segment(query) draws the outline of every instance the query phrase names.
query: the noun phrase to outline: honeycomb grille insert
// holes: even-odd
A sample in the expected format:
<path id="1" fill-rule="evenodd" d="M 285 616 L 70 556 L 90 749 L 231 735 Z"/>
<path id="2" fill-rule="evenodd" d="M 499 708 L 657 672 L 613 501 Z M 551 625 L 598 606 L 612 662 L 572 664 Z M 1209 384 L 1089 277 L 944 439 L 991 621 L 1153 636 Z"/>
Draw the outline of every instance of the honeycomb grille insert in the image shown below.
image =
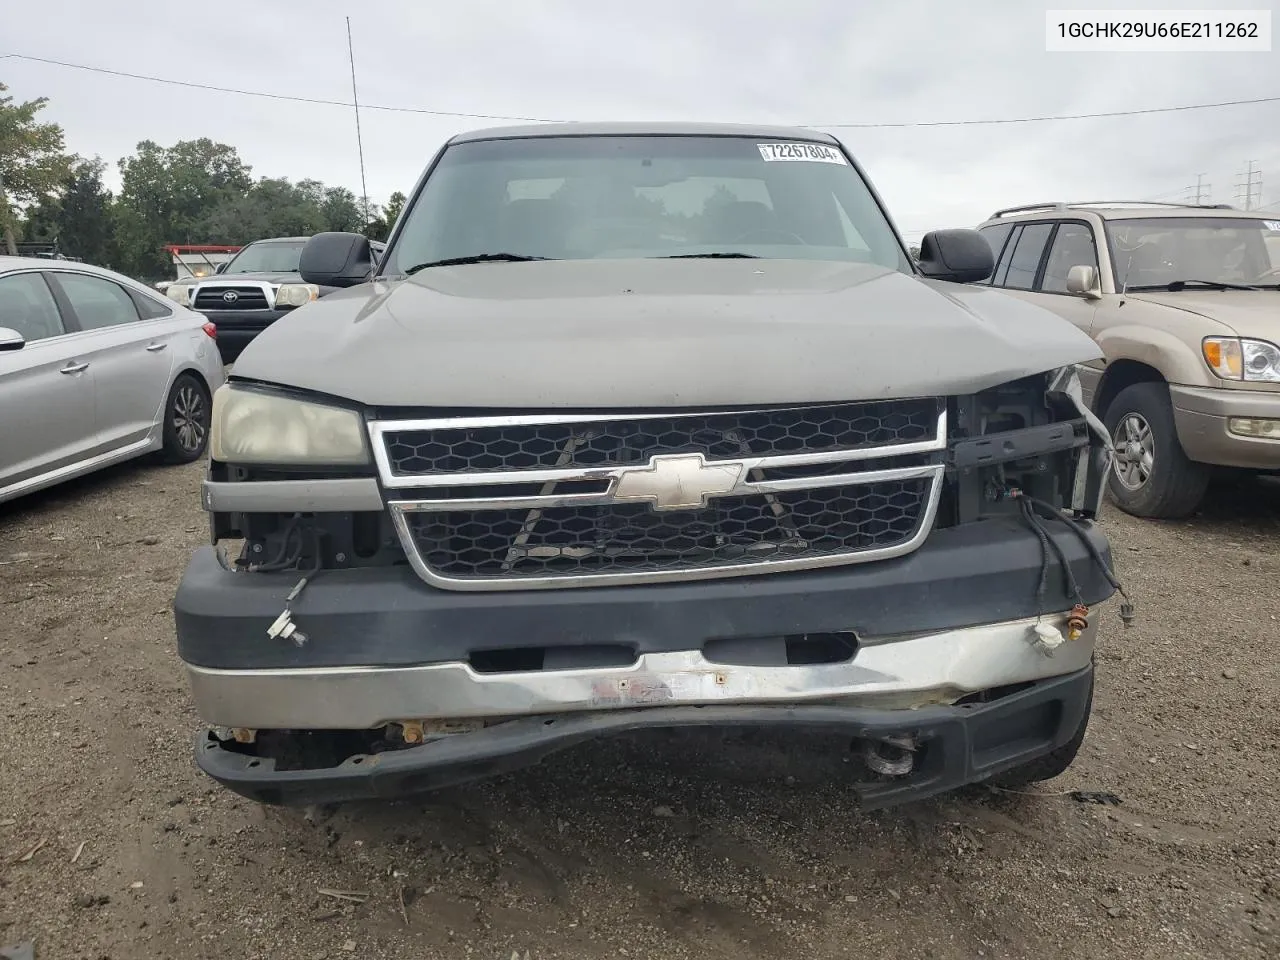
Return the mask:
<path id="1" fill-rule="evenodd" d="M 933 439 L 938 419 L 938 402 L 927 400 L 845 404 L 774 410 L 567 423 L 520 424 L 449 429 L 388 431 L 383 438 L 391 472 L 396 477 L 569 468 L 590 468 L 643 465 L 654 455 L 701 452 L 709 460 L 861 450 Z"/>
<path id="2" fill-rule="evenodd" d="M 423 512 L 409 514 L 406 522 L 419 557 L 432 569 L 449 578 L 576 577 L 605 574 L 685 571 L 804 558 L 827 557 L 901 545 L 912 540 L 923 518 L 931 480 L 918 479 L 715 499 L 704 509 L 658 514 L 642 504 L 616 504 L 544 508 Z"/>

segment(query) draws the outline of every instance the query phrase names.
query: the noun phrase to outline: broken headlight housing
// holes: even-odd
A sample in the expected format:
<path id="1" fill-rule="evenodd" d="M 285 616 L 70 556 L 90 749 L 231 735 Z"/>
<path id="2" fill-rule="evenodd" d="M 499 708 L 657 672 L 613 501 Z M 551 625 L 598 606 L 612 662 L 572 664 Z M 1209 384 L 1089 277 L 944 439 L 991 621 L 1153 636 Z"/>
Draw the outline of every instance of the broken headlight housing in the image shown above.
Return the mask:
<path id="1" fill-rule="evenodd" d="M 1104 426 L 1084 403 L 1081 383 L 1074 367 L 1064 367 L 1006 383 L 973 395 L 957 398 L 949 449 L 949 478 L 955 490 L 955 522 L 966 522 L 1015 509 L 1011 499 L 1020 492 L 1088 519 L 1096 516 L 1101 508 L 1106 473 L 1110 466 L 1111 444 Z"/>

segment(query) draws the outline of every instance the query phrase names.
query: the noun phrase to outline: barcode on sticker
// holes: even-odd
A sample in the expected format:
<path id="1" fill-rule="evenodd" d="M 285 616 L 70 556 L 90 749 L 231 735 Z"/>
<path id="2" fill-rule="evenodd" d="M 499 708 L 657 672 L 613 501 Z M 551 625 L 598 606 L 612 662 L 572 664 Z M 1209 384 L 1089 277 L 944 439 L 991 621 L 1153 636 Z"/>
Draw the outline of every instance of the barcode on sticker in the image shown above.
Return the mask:
<path id="1" fill-rule="evenodd" d="M 762 143 L 757 145 L 764 161 L 802 161 L 831 163 L 847 165 L 847 160 L 839 150 L 819 144 L 799 142 L 795 143 Z"/>
<path id="2" fill-rule="evenodd" d="M 1264 225 L 1268 230 L 1280 232 L 1280 221 L 1264 221 Z"/>

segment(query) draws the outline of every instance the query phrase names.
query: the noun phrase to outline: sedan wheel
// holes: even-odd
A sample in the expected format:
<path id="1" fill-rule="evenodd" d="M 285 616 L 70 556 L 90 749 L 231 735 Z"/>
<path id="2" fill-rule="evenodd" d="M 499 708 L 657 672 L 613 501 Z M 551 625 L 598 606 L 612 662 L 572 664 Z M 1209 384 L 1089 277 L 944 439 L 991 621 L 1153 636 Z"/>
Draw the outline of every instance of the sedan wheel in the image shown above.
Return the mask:
<path id="1" fill-rule="evenodd" d="M 172 386 L 165 410 L 163 437 L 163 458 L 169 463 L 190 463 L 202 456 L 207 448 L 211 422 L 210 396 L 204 382 L 191 374 L 182 374 Z"/>

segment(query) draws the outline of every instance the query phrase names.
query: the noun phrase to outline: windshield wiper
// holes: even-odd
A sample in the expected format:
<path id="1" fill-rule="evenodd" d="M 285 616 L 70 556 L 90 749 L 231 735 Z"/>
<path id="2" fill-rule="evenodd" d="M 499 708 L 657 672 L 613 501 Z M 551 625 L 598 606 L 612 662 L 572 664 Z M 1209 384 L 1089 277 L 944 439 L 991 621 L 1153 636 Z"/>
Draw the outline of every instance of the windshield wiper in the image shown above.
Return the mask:
<path id="1" fill-rule="evenodd" d="M 434 267 L 474 264 L 488 262 L 520 262 L 552 259 L 545 257 L 507 253 L 489 253 L 469 256 L 443 259 L 415 265 L 403 271 L 405 275 L 411 275 L 421 270 Z"/>
<path id="2" fill-rule="evenodd" d="M 662 256 L 657 258 L 662 259 L 703 258 L 744 258 L 758 259 L 759 256 L 741 252 L 710 252 L 708 253 L 698 253 L 674 255 Z"/>
<path id="3" fill-rule="evenodd" d="M 1129 285 L 1128 290 L 1153 290 L 1166 289 L 1171 292 L 1178 292 L 1190 285 L 1220 289 L 1245 290 L 1259 290 L 1257 286 L 1221 281 L 1188 279 L 1174 281 L 1164 284 Z"/>

